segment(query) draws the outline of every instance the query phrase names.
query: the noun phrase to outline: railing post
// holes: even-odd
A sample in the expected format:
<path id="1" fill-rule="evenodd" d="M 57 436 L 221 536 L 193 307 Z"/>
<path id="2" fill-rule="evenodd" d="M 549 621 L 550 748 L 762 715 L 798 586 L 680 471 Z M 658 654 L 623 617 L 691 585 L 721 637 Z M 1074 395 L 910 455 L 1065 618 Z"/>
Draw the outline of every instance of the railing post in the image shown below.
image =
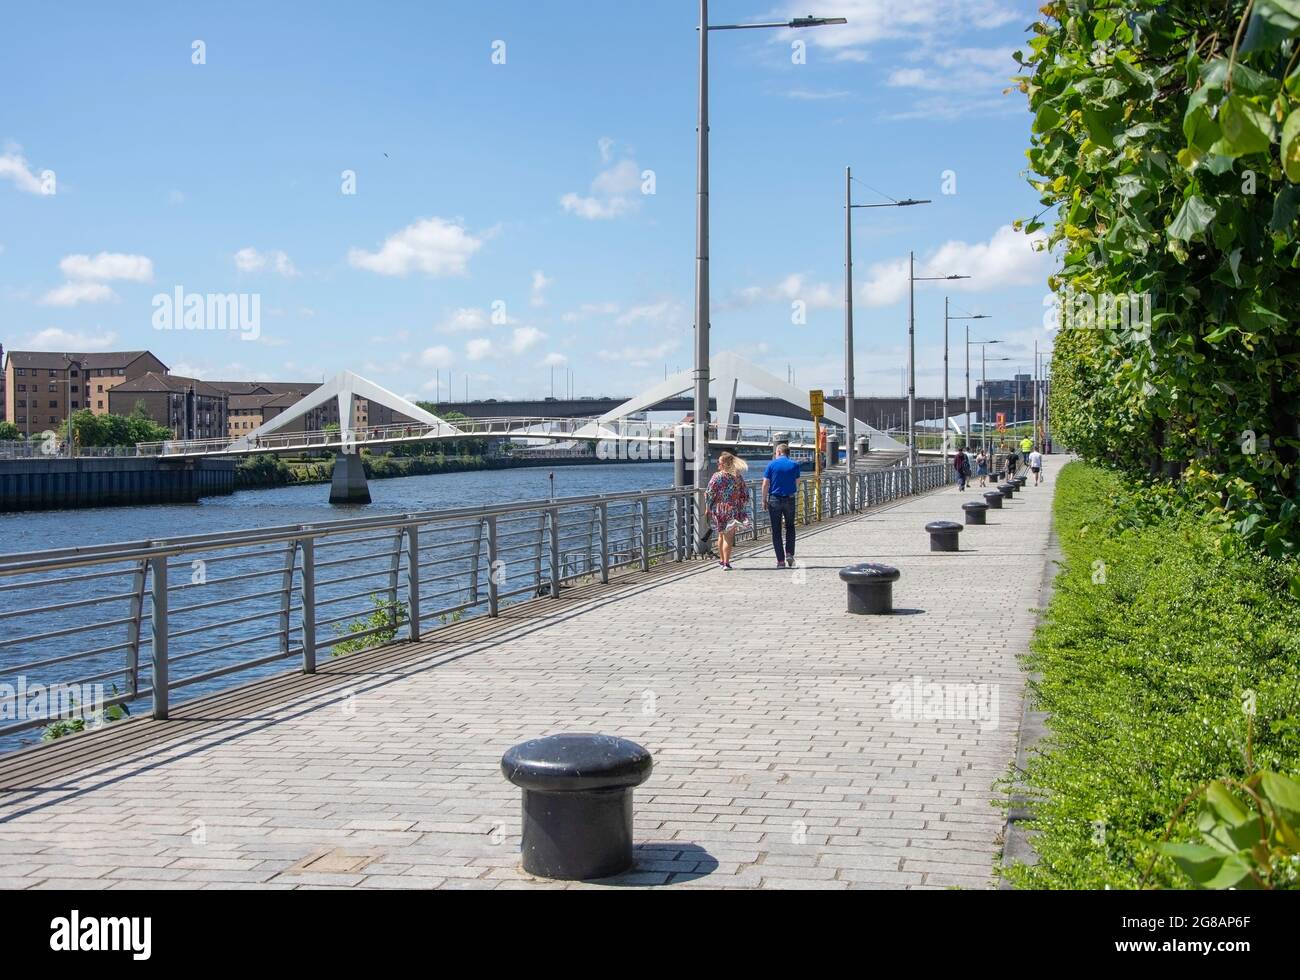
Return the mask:
<path id="1" fill-rule="evenodd" d="M 417 525 L 411 525 L 406 529 L 407 539 L 408 565 L 408 579 L 409 639 L 413 644 L 421 640 L 419 545 L 419 531 Z"/>
<path id="2" fill-rule="evenodd" d="M 551 595 L 554 600 L 560 598 L 561 583 L 560 550 L 560 536 L 559 513 L 558 509 L 553 509 L 549 511 L 550 529 L 550 581 Z"/>
<path id="3" fill-rule="evenodd" d="M 609 556 L 608 504 L 602 501 L 598 506 L 599 511 L 600 529 L 600 579 L 602 584 L 608 584 L 610 567 Z"/>
<path id="4" fill-rule="evenodd" d="M 499 617 L 499 585 L 501 569 L 498 568 L 498 546 L 497 519 L 494 515 L 486 519 L 486 527 L 488 543 L 488 565 L 489 569 L 488 580 L 489 617 Z"/>
<path id="5" fill-rule="evenodd" d="M 132 597 L 129 608 L 128 641 L 128 657 L 125 683 L 130 695 L 134 697 L 139 694 L 139 659 L 145 583 L 148 567 L 147 561 L 141 561 L 133 574 L 132 587 Z"/>
<path id="6" fill-rule="evenodd" d="M 402 555 L 402 547 L 405 537 L 404 528 L 398 528 L 395 535 L 390 561 L 389 584 L 387 591 L 388 616 L 390 625 L 395 629 L 400 625 L 400 618 L 398 606 L 398 595 Z"/>
<path id="7" fill-rule="evenodd" d="M 169 634 L 167 557 L 163 556 L 150 559 L 152 581 L 151 586 L 152 613 L 151 670 L 153 710 L 153 719 L 166 720 L 168 716 L 168 638 Z"/>
<path id="8" fill-rule="evenodd" d="M 639 508 L 641 547 L 641 570 L 648 573 L 651 567 L 650 546 L 650 534 L 649 503 L 647 498 L 643 497 L 639 501 Z"/>
<path id="9" fill-rule="evenodd" d="M 288 654 L 290 647 L 289 639 L 291 622 L 292 588 L 298 546 L 299 542 L 295 540 L 288 543 L 283 572 L 280 599 L 281 606 L 279 619 L 280 651 L 284 656 Z"/>
<path id="10" fill-rule="evenodd" d="M 303 673 L 310 675 L 316 673 L 316 613 L 314 549 L 314 538 L 304 538 L 302 542 L 302 590 Z"/>

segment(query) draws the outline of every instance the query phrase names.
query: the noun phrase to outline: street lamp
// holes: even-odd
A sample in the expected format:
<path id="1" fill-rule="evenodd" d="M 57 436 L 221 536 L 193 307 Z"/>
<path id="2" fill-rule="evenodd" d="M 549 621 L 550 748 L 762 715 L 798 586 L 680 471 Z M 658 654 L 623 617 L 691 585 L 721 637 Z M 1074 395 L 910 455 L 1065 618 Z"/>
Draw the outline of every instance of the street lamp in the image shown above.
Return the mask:
<path id="1" fill-rule="evenodd" d="M 917 459 L 915 424 L 916 407 L 915 399 L 915 282 L 920 281 L 953 281 L 970 279 L 970 276 L 956 275 L 933 277 L 915 277 L 915 267 L 914 252 L 909 252 L 909 343 L 908 366 L 908 435 L 909 465 L 913 482 L 915 482 Z"/>
<path id="2" fill-rule="evenodd" d="M 963 320 L 972 321 L 990 319 L 986 314 L 974 315 L 952 316 L 950 312 L 950 298 L 945 297 L 944 364 L 944 399 L 943 416 L 944 434 L 942 447 L 945 459 L 947 459 L 949 407 L 949 325 L 951 320 Z M 967 327 L 967 371 L 966 414 L 967 434 L 969 434 L 969 327 Z"/>
<path id="3" fill-rule="evenodd" d="M 969 325 L 966 330 L 966 376 L 965 411 L 968 433 L 972 425 L 970 403 L 970 347 L 977 346 L 983 348 L 989 345 L 997 345 L 1003 343 L 1000 339 L 981 342 L 972 342 L 970 338 L 970 330 Z M 984 424 L 982 401 L 981 403 L 981 424 Z"/>
<path id="4" fill-rule="evenodd" d="M 846 437 L 847 446 L 846 467 L 848 474 L 852 475 L 855 463 L 855 377 L 853 323 L 853 284 L 852 261 L 852 210 L 859 209 L 894 207 L 907 207 L 932 203 L 928 200 L 907 199 L 884 204 L 864 204 L 856 205 L 852 203 L 852 179 L 851 168 L 846 168 L 845 298 L 845 410 L 847 418 Z"/>
<path id="5" fill-rule="evenodd" d="M 705 522 L 705 492 L 707 485 L 710 355 L 709 150 L 709 32 L 717 30 L 737 30 L 771 28 L 800 29 L 845 24 L 847 19 L 806 17 L 778 23 L 710 25 L 708 21 L 708 0 L 700 0 L 699 41 L 699 92 L 697 142 L 697 257 L 696 261 L 694 398 L 695 414 L 695 456 L 696 536 L 701 543 Z"/>

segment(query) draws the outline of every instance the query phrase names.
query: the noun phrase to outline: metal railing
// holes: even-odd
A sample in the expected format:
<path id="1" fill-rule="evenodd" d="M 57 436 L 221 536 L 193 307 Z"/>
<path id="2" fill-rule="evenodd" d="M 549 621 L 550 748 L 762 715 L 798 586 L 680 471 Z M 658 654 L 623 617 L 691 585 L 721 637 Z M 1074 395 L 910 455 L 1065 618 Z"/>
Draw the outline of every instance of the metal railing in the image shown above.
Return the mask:
<path id="1" fill-rule="evenodd" d="M 66 718 L 99 718 L 94 712 L 147 699 L 154 717 L 164 720 L 179 693 L 195 697 L 231 686 L 233 674 L 249 679 L 282 671 L 289 661 L 311 675 L 320 659 L 394 642 L 420 640 L 429 630 L 467 616 L 496 616 L 510 603 L 560 594 L 565 586 L 608 581 L 622 571 L 687 560 L 696 549 L 695 491 L 688 488 L 559 499 L 0 556 L 0 738 Z M 948 482 L 950 470 L 943 464 L 926 464 L 913 471 L 903 469 L 802 480 L 797 512 L 804 525 L 937 488 Z M 741 540 L 759 540 L 769 534 L 756 480 L 752 489 L 754 521 Z"/>

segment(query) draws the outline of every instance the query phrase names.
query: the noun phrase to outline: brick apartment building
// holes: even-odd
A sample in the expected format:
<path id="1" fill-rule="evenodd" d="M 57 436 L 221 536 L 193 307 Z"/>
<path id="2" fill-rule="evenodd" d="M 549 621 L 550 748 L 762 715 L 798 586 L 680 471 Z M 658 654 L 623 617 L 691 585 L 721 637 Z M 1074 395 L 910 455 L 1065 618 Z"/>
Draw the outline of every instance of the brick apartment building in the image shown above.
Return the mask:
<path id="1" fill-rule="evenodd" d="M 89 409 L 96 414 L 108 414 L 107 392 L 117 385 L 151 371 L 166 373 L 167 367 L 151 353 L 144 351 L 97 353 L 93 354 L 11 351 L 3 359 L 3 381 L 0 386 L 3 397 L 2 418 L 12 421 L 24 435 L 38 435 L 43 431 L 56 429 L 64 423 L 70 414 L 82 409 Z"/>
<path id="2" fill-rule="evenodd" d="M 174 438 L 190 440 L 224 439 L 228 432 L 227 418 L 229 394 L 206 381 L 174 375 L 150 372 L 140 377 L 114 385 L 108 392 L 109 411 L 116 415 L 130 415 L 137 405 L 142 405 L 150 418 L 171 430 Z"/>

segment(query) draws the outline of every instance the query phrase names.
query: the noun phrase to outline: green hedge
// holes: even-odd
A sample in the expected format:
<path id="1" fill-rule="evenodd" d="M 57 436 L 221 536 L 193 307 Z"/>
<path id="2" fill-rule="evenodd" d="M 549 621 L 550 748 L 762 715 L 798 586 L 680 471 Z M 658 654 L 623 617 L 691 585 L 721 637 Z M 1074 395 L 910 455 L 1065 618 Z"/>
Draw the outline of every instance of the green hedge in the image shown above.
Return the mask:
<path id="1" fill-rule="evenodd" d="M 1253 694 L 1256 710 L 1252 737 L 1255 768 L 1295 774 L 1300 765 L 1300 603 L 1291 593 L 1300 562 L 1265 558 L 1191 517 L 1173 496 L 1140 489 L 1112 473 L 1075 462 L 1062 471 L 1056 488 L 1056 526 L 1065 559 L 1053 599 L 1033 643 L 1027 666 L 1043 675 L 1030 685 L 1038 707 L 1050 713 L 1048 735 L 1022 773 L 1012 774 L 1012 788 L 1032 798 L 1038 867 L 1015 866 L 1006 873 L 1017 886 L 1032 888 L 1132 888 L 1140 885 L 1171 818 L 1185 797 L 1210 779 L 1248 776 L 1246 700 Z M 1187 888 L 1187 881 L 1169 859 L 1161 857 L 1148 884 Z M 1176 829 L 1172 840 L 1196 840 L 1194 817 L 1189 815 Z"/>

